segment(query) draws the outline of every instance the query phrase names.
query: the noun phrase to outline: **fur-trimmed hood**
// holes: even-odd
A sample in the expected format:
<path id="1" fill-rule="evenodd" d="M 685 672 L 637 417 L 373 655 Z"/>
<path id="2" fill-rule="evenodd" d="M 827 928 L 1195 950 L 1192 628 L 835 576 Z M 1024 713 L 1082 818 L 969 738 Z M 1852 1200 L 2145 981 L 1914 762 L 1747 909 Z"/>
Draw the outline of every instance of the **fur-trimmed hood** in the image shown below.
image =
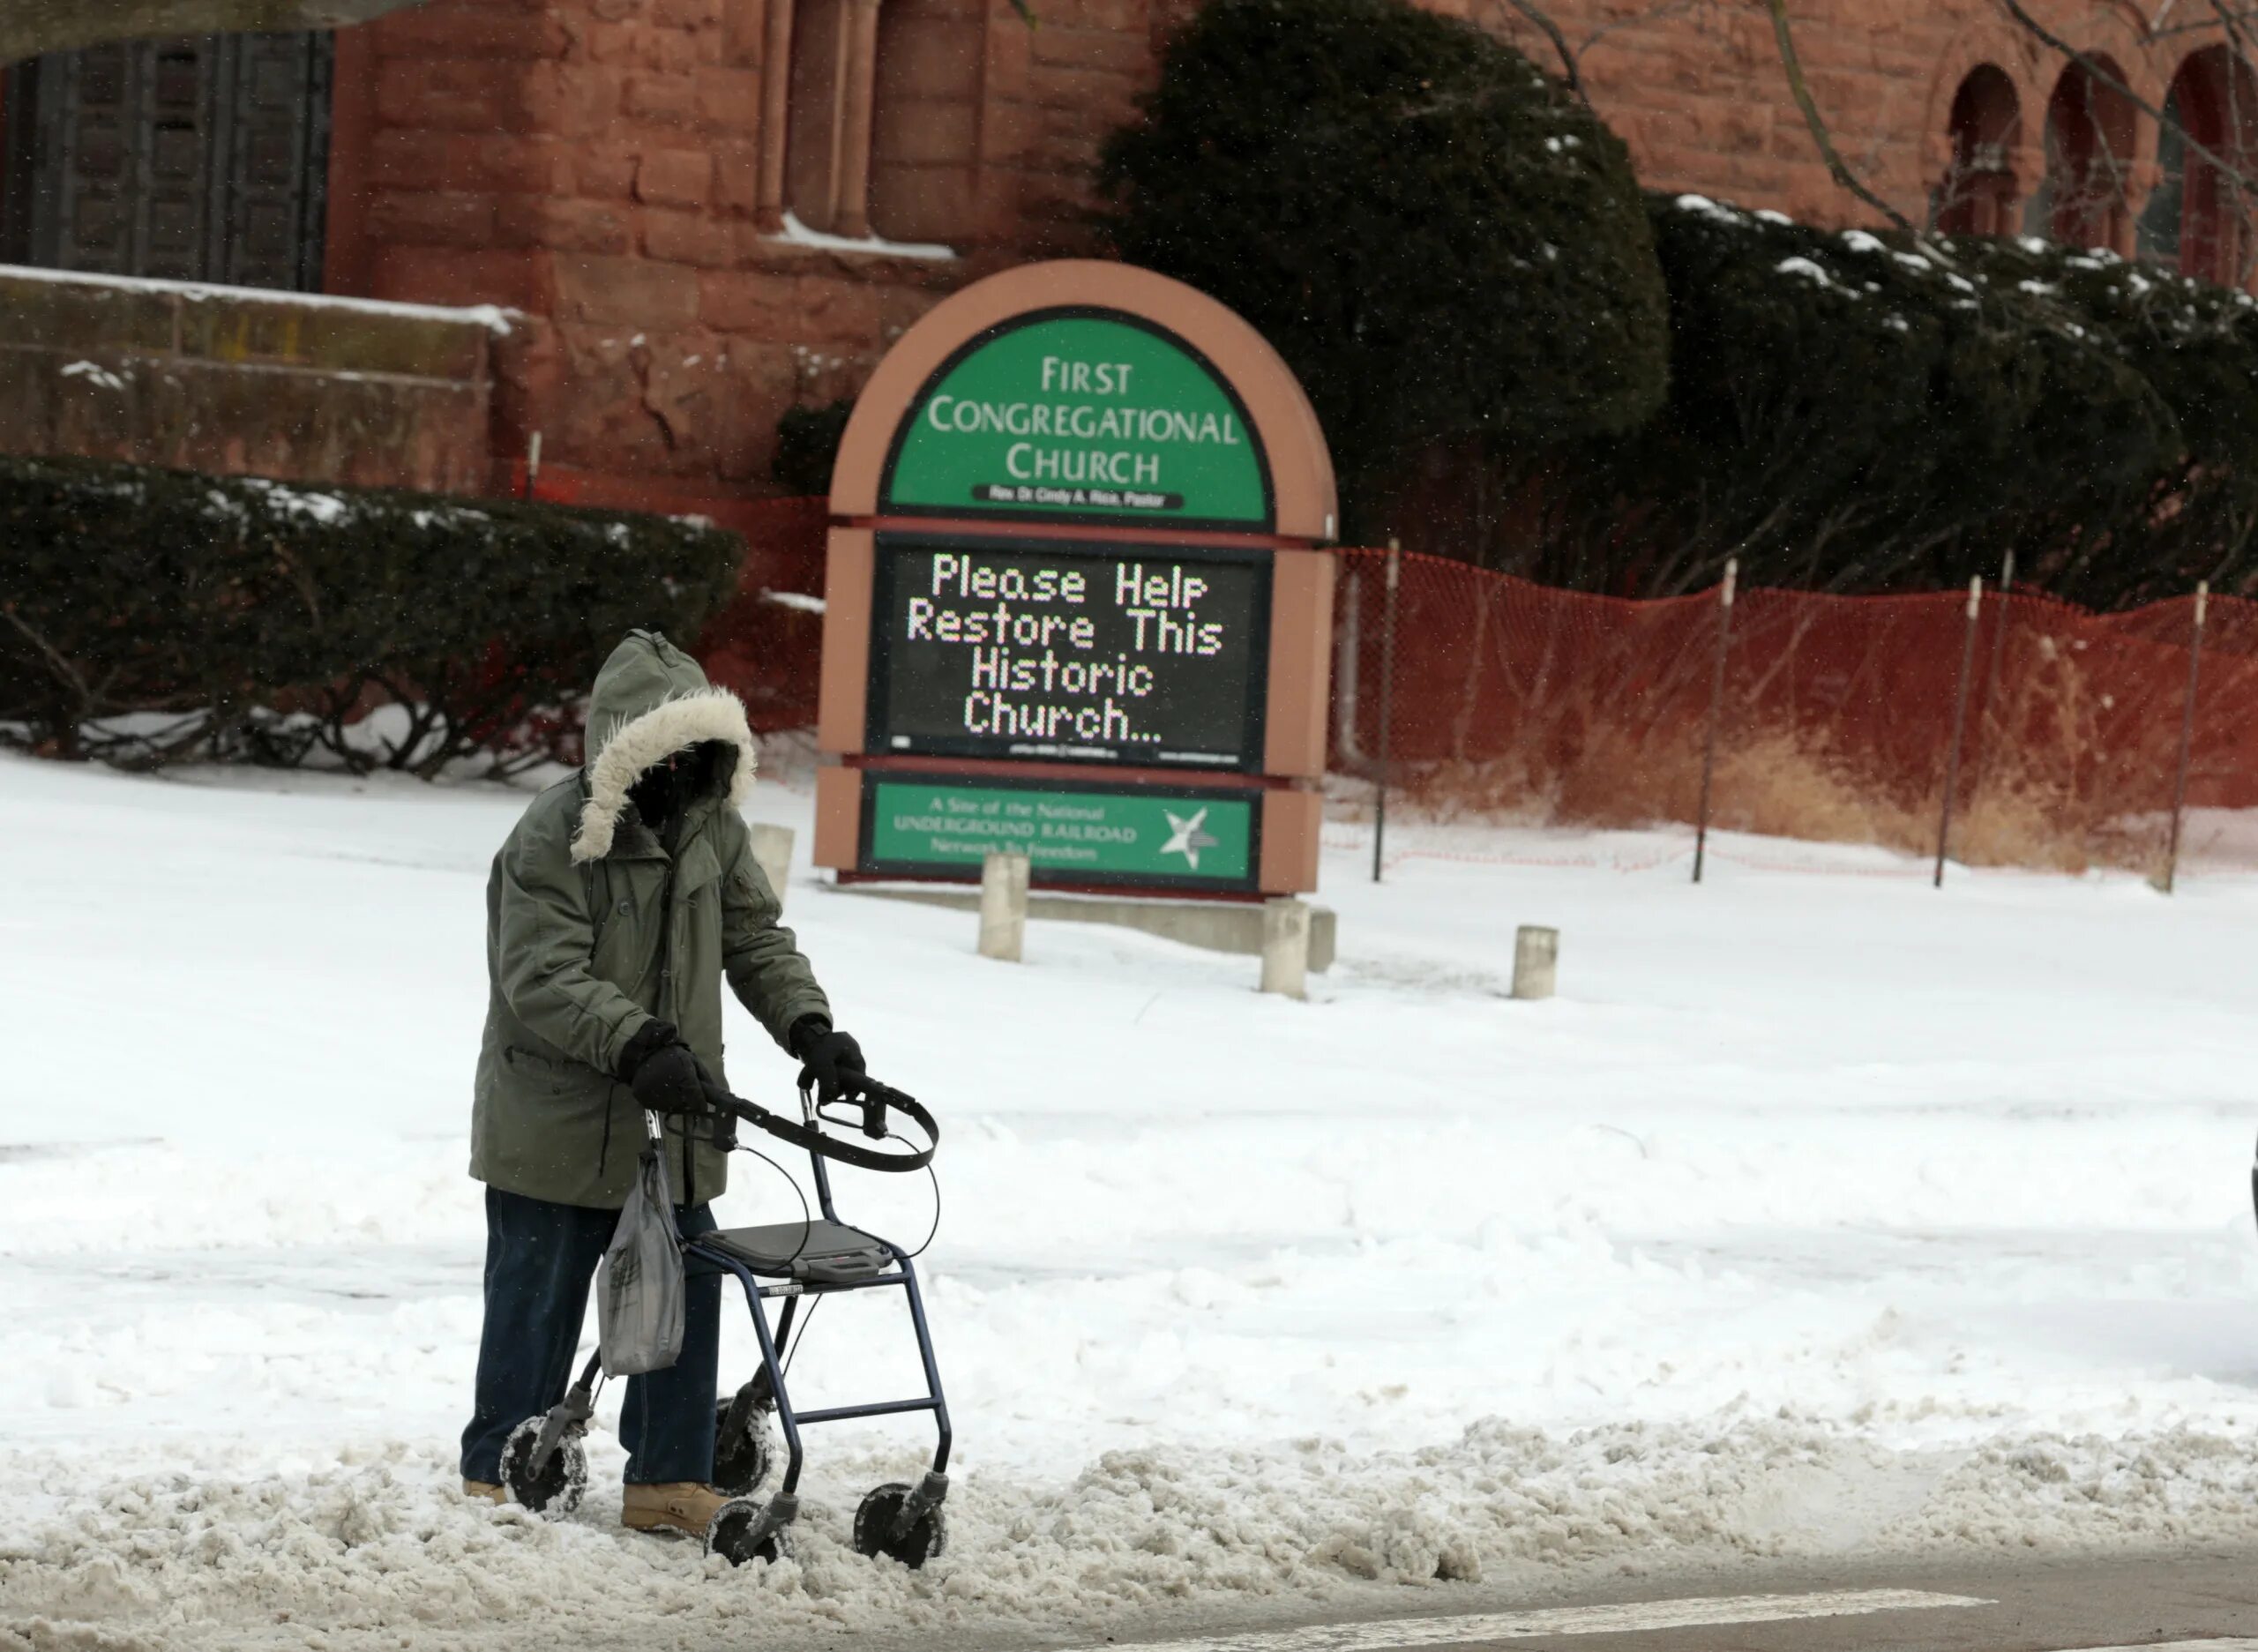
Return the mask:
<path id="1" fill-rule="evenodd" d="M 756 780 L 756 749 L 743 705 L 733 693 L 710 684 L 699 663 L 656 632 L 634 629 L 618 645 L 600 671 L 593 691 L 587 721 L 588 760 L 582 769 L 587 794 L 570 852 L 574 863 L 600 859 L 609 852 L 620 816 L 630 805 L 629 790 L 646 771 L 678 751 L 706 742 L 720 742 L 737 751 L 725 799 L 729 808 L 740 808 Z"/>

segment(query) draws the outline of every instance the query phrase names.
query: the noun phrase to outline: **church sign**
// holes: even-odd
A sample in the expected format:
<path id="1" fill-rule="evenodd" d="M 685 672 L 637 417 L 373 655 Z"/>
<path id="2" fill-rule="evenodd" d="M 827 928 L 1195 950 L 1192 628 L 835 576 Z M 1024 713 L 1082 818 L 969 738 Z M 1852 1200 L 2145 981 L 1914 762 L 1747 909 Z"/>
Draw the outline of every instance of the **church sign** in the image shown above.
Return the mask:
<path id="1" fill-rule="evenodd" d="M 890 513 L 1037 518 L 1268 529 L 1271 517 L 1265 460 L 1237 395 L 1198 353 L 1132 318 L 1065 310 L 1021 318 L 973 344 L 933 377 L 899 427 L 884 484 L 882 508 Z"/>
<path id="2" fill-rule="evenodd" d="M 1335 501 L 1329 457 L 1305 395 L 1274 352 L 1238 318 L 1189 288 L 1125 265 L 1071 261 L 1024 266 L 966 288 L 908 331 L 880 364 L 851 416 L 834 477 L 820 729 L 816 859 L 844 878 L 976 878 L 988 852 L 1026 853 L 1037 886 L 1263 895 L 1314 889 L 1328 704 Z"/>

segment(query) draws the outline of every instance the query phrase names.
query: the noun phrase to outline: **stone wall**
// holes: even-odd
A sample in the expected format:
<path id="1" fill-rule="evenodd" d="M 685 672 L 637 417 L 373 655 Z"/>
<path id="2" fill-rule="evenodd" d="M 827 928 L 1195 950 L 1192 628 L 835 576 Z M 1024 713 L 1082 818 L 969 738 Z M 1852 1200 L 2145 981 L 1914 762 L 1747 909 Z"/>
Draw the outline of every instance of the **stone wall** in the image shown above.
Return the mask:
<path id="1" fill-rule="evenodd" d="M 851 395 L 893 340 L 944 294 L 1001 264 L 1087 249 L 1090 163 L 1156 72 L 1161 45 L 1193 0 L 1032 0 L 1041 26 L 1028 28 L 1007 0 L 434 0 L 339 36 L 331 289 L 441 303 L 505 303 L 534 318 L 501 352 L 492 453 L 505 467 L 540 431 L 548 465 L 728 497 L 766 493 L 776 421 L 788 407 Z M 1871 216 L 1829 177 L 1789 95 L 1765 9 L 1752 0 L 1541 0 L 1573 43 L 1592 101 L 1628 141 L 1645 181 L 1839 224 Z M 1847 161 L 1916 222 L 1952 162 L 1948 120 L 1955 90 L 1976 64 L 1997 63 L 2023 101 L 2022 138 L 2008 160 L 2025 196 L 2042 172 L 2041 120 L 2060 66 L 1988 0 L 1794 0 L 1798 35 L 1812 87 Z M 2143 41 L 2127 9 L 2084 0 L 2033 0 L 2044 19 L 2081 46 L 2107 51 L 2146 98 L 2160 103 L 2179 59 L 2206 42 L 2199 33 Z M 946 245 L 951 256 L 907 257 L 882 243 L 819 244 L 785 232 L 784 207 L 815 224 L 834 221 L 823 180 L 844 165 L 869 175 L 839 227 Z M 835 78 L 860 28 L 875 41 L 863 157 L 824 148 L 856 106 Z M 1556 71 L 1553 49 L 1507 0 L 1433 0 L 1499 32 Z M 850 44 L 814 69 L 774 49 L 780 19 Z M 2143 121 L 2131 175 L 2142 192 L 2155 183 L 2153 122 Z M 776 144 L 763 113 L 782 109 L 790 146 Z"/>
<path id="2" fill-rule="evenodd" d="M 1540 0 L 1571 43 L 1592 101 L 1629 144 L 1642 178 L 1654 186 L 1694 191 L 1823 224 L 1864 223 L 1874 216 L 1831 178 L 1790 94 L 1767 8 L 1753 0 Z M 2066 66 L 2060 56 L 2015 24 L 1995 0 L 1792 0 L 1789 9 L 1807 83 L 1846 163 L 1907 218 L 1922 224 L 1951 164 L 1950 118 L 1955 91 L 1979 64 L 1997 65 L 2014 85 L 2021 111 L 2020 138 L 2007 155 L 2017 199 L 2028 199 L 2044 178 L 2044 117 Z M 2218 38 L 2202 18 L 2179 16 L 2168 34 L 2145 33 L 2134 7 L 2097 0 L 2030 0 L 2028 9 L 2047 29 L 2082 51 L 2104 57 L 2144 101 L 2161 108 L 2180 64 Z M 1559 56 L 1540 33 L 1503 0 L 1444 0 L 1445 8 L 1474 17 L 1557 73 Z M 2156 181 L 2157 124 L 2144 116 L 2135 123 L 2130 179 L 2133 219 Z"/>
<path id="3" fill-rule="evenodd" d="M 504 324 L 499 315 L 447 313 L 151 282 L 71 277 L 0 266 L 0 452 L 86 455 L 224 473 L 250 473 L 287 479 L 466 491 L 486 486 L 492 337 Z"/>
<path id="4" fill-rule="evenodd" d="M 945 242 L 948 256 L 896 256 L 885 245 L 808 245 L 761 206 L 763 66 L 769 22 L 766 0 L 437 0 L 340 38 L 338 137 L 332 189 L 354 207 L 333 216 L 333 289 L 436 303 L 503 302 L 535 318 L 501 355 L 495 454 L 507 460 L 541 432 L 545 465 L 756 493 L 766 490 L 775 424 L 785 409 L 852 395 L 891 341 L 943 295 L 1001 264 L 1087 247 L 1085 175 L 1104 133 L 1126 118 L 1154 62 L 1154 8 L 1144 0 L 1043 0 L 1043 26 L 1031 32 L 1005 0 L 887 0 L 880 13 L 870 213 L 878 235 Z"/>

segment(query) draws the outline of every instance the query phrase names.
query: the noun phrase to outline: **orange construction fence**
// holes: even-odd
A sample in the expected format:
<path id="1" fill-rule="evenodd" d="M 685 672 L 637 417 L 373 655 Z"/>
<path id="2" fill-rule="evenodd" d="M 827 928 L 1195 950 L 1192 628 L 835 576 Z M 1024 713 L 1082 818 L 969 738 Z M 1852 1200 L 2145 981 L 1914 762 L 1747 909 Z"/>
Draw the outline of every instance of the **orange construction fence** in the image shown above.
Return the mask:
<path id="1" fill-rule="evenodd" d="M 1971 648 L 1966 591 L 1859 598 L 1744 588 L 1727 609 L 1720 591 L 1646 602 L 1554 590 L 1439 557 L 1403 554 L 1394 604 L 1392 706 L 1386 743 L 1392 781 L 1426 810 L 1502 816 L 1535 824 L 1632 826 L 1697 819 L 1721 629 L 1725 645 L 1709 819 L 1715 828 L 1935 852 L 1964 658 L 1970 663 L 1949 852 L 1956 862 L 2071 869 L 2102 863 L 2160 871 L 2166 854 L 2185 726 L 2187 812 L 2180 862 L 2258 868 L 2258 822 L 2246 832 L 2223 811 L 2258 809 L 2258 602 L 2212 597 L 2204 607 L 2191 721 L 2187 715 L 2198 607 L 2194 597 L 2103 616 L 2025 591 L 1983 591 Z M 820 498 L 740 505 L 730 515 L 750 546 L 739 597 L 710 624 L 699 649 L 714 677 L 740 692 L 762 730 L 806 727 L 816 720 L 826 510 Z M 1333 745 L 1337 771 L 1377 776 L 1389 620 L 1385 550 L 1340 551 Z"/>
<path id="2" fill-rule="evenodd" d="M 1935 852 L 1965 660 L 1970 664 L 1950 853 L 1958 861 L 2074 869 L 2100 863 L 2160 871 L 2167 850 L 2184 728 L 2187 735 L 2186 859 L 2258 865 L 2258 834 L 2239 846 L 2235 823 L 2216 812 L 2258 806 L 2258 603 L 2212 597 L 2206 605 L 2189 717 L 2198 602 L 2193 598 L 2102 616 L 2031 593 L 1985 590 L 1971 625 L 1968 592 L 1851 598 L 1762 589 L 1641 602 L 1550 589 L 1447 560 L 1407 554 L 1400 565 L 1388 753 L 1395 781 L 1432 807 L 1476 809 L 1545 824 L 1628 826 L 1697 819 L 1714 696 L 1717 714 L 1710 823 L 1719 828 Z M 1387 636 L 1387 552 L 1341 552 L 1334 747 L 1342 771 L 1375 774 L 1381 748 L 1381 686 Z"/>

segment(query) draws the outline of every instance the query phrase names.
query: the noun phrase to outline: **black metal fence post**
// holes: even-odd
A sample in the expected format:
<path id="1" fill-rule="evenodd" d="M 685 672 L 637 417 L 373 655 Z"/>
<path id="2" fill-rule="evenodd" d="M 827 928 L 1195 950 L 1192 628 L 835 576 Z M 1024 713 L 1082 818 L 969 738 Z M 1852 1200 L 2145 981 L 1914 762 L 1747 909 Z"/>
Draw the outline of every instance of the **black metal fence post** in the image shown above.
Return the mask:
<path id="1" fill-rule="evenodd" d="M 2173 892 L 2191 760 L 2193 735 L 2208 605 L 2208 581 L 2202 581 L 2197 587 L 2189 652 L 2190 662 L 2177 760 L 2173 800 L 2166 860 L 2160 887 L 2166 895 Z"/>
<path id="2" fill-rule="evenodd" d="M 1400 562 L 1399 541 L 1389 539 L 1384 605 L 1379 744 L 1379 776 L 1375 805 L 1372 882 L 1382 881 L 1385 831 L 1392 749 L 1392 706 Z"/>
<path id="3" fill-rule="evenodd" d="M 1706 857 L 1706 839 L 1709 822 L 1716 757 L 1731 621 L 1736 593 L 1738 558 L 1728 559 L 1720 592 L 1717 632 L 1698 810 L 1696 846 L 1692 881 L 1698 885 L 1702 881 Z"/>
<path id="4" fill-rule="evenodd" d="M 2000 582 L 1993 594 L 1998 616 L 1991 652 L 1975 716 L 1976 735 L 1967 760 L 1969 771 L 1968 789 L 1971 808 L 1980 791 L 1985 770 L 1988 765 L 1994 699 L 2003 671 L 2005 641 L 2013 613 L 2009 602 L 2015 566 L 2015 554 L 2011 549 L 2004 554 Z"/>
<path id="5" fill-rule="evenodd" d="M 1943 796 L 1933 883 L 1934 887 L 1941 888 L 1948 853 L 1955 795 L 1957 790 L 1972 669 L 1981 609 L 1982 581 L 1979 575 L 1970 581 L 1963 654 L 1955 692 L 1955 701 Z"/>

